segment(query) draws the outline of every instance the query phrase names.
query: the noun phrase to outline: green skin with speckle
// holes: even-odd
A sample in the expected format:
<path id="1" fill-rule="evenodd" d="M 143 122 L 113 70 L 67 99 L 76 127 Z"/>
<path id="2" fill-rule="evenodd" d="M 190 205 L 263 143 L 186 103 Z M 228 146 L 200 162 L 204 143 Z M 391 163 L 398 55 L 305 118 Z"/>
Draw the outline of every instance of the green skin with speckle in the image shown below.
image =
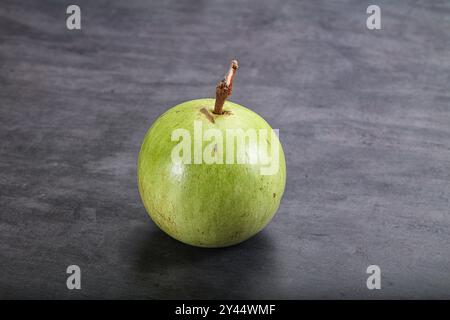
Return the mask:
<path id="1" fill-rule="evenodd" d="M 239 243 L 251 237 L 263 229 L 276 213 L 285 188 L 286 170 L 284 154 L 278 138 L 270 140 L 273 148 L 275 143 L 279 148 L 279 169 L 274 175 L 261 175 L 260 170 L 261 164 L 205 164 L 186 164 L 174 163 L 171 156 L 173 148 L 180 142 L 171 140 L 172 131 L 178 128 L 187 129 L 194 138 L 194 121 L 202 121 L 203 132 L 210 128 L 220 129 L 223 134 L 225 150 L 226 138 L 225 129 L 263 129 L 272 130 L 268 123 L 253 111 L 226 100 L 223 109 L 226 113 L 220 116 L 213 113 L 215 99 L 199 99 L 182 103 L 170 109 L 159 117 L 147 133 L 142 144 L 138 160 L 138 186 L 143 203 L 152 220 L 165 232 L 177 240 L 191 245 L 203 247 L 225 247 Z M 245 146 L 246 156 L 255 149 L 248 140 Z M 203 141 L 203 148 L 210 143 Z"/>

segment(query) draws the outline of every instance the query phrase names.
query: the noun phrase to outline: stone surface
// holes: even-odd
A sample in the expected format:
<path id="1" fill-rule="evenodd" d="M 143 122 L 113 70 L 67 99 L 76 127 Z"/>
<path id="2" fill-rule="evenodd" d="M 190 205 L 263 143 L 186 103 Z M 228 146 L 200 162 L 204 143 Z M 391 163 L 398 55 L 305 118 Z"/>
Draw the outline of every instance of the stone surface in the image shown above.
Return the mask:
<path id="1" fill-rule="evenodd" d="M 366 30 L 366 5 L 358 1 L 146 1 L 77 1 L 82 11 L 82 31 L 68 31 L 65 26 L 66 4 L 56 1 L 2 1 L 0 12 L 0 298 L 286 298 L 364 298 L 450 298 L 450 31 L 450 3 L 443 1 L 378 1 L 382 11 L 382 31 Z M 174 241 L 157 229 L 145 212 L 137 191 L 136 160 L 143 136 L 157 116 L 171 106 L 190 99 L 213 96 L 215 85 L 234 56 L 240 63 L 232 100 L 251 108 L 279 130 L 287 161 L 287 187 L 277 216 L 261 234 L 238 246 L 220 250 L 193 248 Z M 82 268 L 82 291 L 66 290 L 66 268 L 73 263 Z M 382 269 L 382 290 L 369 291 L 366 287 L 366 268 L 375 263 Z"/>

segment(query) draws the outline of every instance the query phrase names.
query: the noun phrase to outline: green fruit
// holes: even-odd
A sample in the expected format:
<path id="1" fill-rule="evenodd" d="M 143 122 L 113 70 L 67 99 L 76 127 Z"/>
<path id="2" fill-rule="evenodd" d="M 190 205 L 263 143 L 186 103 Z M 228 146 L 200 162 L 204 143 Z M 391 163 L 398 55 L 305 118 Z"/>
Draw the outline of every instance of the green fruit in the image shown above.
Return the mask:
<path id="1" fill-rule="evenodd" d="M 286 172 L 284 154 L 279 140 L 265 120 L 255 113 L 240 105 L 223 100 L 217 108 L 219 97 L 215 99 L 201 99 L 184 102 L 172 108 L 159 117 L 146 134 L 138 157 L 138 184 L 141 197 L 147 211 L 155 223 L 164 231 L 175 239 L 191 245 L 203 247 L 225 247 L 244 241 L 259 232 L 271 220 L 278 208 L 284 190 Z M 271 164 L 251 161 L 263 138 L 267 140 L 271 151 L 267 153 Z M 243 145 L 238 145 L 239 140 L 227 135 L 227 132 L 239 132 L 239 130 L 256 133 L 256 140 L 247 136 Z M 189 135 L 191 140 L 186 142 L 186 135 L 174 141 L 174 134 L 177 130 Z M 205 132 L 214 132 L 216 139 L 203 140 Z M 230 95 L 232 82 L 224 82 L 228 91 L 226 96 Z M 262 175 L 264 168 L 276 167 Z M 174 154 L 180 156 L 178 161 L 174 161 Z M 269 132 L 267 138 L 262 132 Z M 222 135 L 222 139 L 218 139 L 217 135 Z M 215 163 L 206 163 L 212 159 Z M 233 150 L 226 148 L 233 145 Z M 199 136 L 199 128 L 203 129 Z"/>

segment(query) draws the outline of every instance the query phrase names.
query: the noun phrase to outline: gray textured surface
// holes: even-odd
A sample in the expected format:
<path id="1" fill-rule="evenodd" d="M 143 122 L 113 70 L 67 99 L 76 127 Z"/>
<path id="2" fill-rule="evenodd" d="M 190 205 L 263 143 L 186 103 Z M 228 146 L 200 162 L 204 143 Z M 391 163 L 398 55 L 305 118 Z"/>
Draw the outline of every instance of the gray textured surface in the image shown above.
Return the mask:
<path id="1" fill-rule="evenodd" d="M 450 5 L 449 1 L 377 1 L 382 10 L 382 31 L 368 31 L 365 27 L 367 3 L 356 1 L 124 1 L 76 1 L 82 8 L 82 32 L 67 31 L 65 24 L 66 1 L 1 1 L 0 13 L 0 298 L 450 298 Z M 161 233 L 146 215 L 138 194 L 135 173 L 137 155 L 144 133 L 160 113 L 181 101 L 213 95 L 215 82 L 222 76 L 231 57 L 237 57 L 241 64 L 232 101 L 247 105 L 279 129 L 287 158 L 288 178 L 286 191 L 279 211 L 272 223 L 259 235 L 237 247 L 216 250 L 199 249 L 180 244 Z M 372 263 L 382 266 L 382 291 L 367 291 L 365 268 Z M 66 266 L 77 263 L 82 269 L 82 291 L 66 290 Z"/>

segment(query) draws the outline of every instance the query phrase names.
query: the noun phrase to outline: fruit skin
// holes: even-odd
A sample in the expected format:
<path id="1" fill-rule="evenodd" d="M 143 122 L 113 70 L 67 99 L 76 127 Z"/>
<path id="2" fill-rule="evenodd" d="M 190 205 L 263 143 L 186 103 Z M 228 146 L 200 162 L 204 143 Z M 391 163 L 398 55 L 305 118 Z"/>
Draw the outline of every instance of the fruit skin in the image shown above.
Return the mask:
<path id="1" fill-rule="evenodd" d="M 284 154 L 278 138 L 270 140 L 271 144 L 279 144 L 279 171 L 273 175 L 260 175 L 260 164 L 177 164 L 172 161 L 171 152 L 178 141 L 171 141 L 171 135 L 174 129 L 181 128 L 189 129 L 193 138 L 194 120 L 202 121 L 203 130 L 214 128 L 221 130 L 225 138 L 225 129 L 272 129 L 265 120 L 251 110 L 226 100 L 223 110 L 228 114 L 220 115 L 212 114 L 215 99 L 199 99 L 185 102 L 170 109 L 158 118 L 148 131 L 142 144 L 138 160 L 138 186 L 143 203 L 152 220 L 165 232 L 177 240 L 194 246 L 207 247 L 227 247 L 241 242 L 261 231 L 272 218 L 277 210 L 285 188 L 286 170 Z M 214 118 L 214 122 L 201 112 L 202 107 L 208 109 Z M 247 143 L 246 152 L 251 147 Z M 210 142 L 203 142 L 203 147 Z"/>

